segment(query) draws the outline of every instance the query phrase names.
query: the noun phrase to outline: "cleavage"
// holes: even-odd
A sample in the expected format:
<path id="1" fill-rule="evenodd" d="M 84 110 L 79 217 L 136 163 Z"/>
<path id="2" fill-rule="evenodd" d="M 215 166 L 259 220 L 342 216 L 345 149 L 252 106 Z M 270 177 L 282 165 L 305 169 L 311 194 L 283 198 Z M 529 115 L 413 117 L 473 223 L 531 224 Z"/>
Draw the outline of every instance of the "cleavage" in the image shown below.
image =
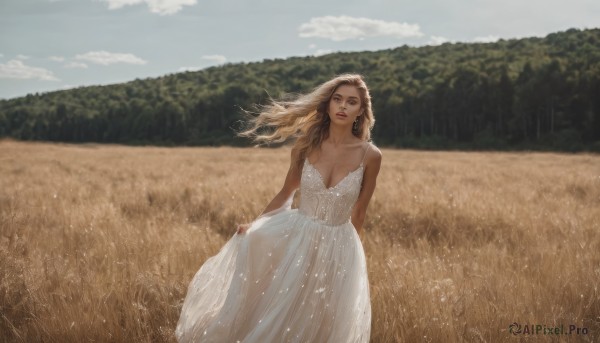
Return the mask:
<path id="1" fill-rule="evenodd" d="M 329 176 L 329 180 L 326 181 L 326 180 L 323 173 L 311 162 L 307 158 L 306 160 L 319 175 L 323 184 L 323 186 L 327 189 L 332 189 L 336 187 L 346 179 L 351 174 L 357 171 L 361 167 L 362 163 L 357 167 L 351 171 L 345 173 L 342 178 L 341 178 L 334 183 L 332 183 L 333 179 L 333 169 Z M 328 183 L 333 185 L 327 186 Z"/>

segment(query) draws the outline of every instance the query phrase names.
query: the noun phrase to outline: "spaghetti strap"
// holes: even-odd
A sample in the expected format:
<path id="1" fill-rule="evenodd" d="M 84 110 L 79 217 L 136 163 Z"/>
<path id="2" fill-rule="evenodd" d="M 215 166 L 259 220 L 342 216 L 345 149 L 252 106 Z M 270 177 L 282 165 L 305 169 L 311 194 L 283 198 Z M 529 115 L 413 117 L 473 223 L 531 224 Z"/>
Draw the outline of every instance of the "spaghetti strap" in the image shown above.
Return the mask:
<path id="1" fill-rule="evenodd" d="M 367 144 L 368 144 L 366 149 L 365 150 L 361 163 L 361 165 L 364 165 L 364 160 L 371 144 L 367 142 Z"/>

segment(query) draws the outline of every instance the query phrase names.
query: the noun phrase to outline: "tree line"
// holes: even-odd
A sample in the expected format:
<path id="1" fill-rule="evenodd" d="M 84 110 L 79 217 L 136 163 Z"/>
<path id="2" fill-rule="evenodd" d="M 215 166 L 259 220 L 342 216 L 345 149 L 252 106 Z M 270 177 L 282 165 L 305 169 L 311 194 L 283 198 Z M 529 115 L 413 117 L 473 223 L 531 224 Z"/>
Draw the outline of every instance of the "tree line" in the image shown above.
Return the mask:
<path id="1" fill-rule="evenodd" d="M 195 72 L 186 72 L 107 86 L 94 86 L 37 94 L 0 101 L 0 136 L 25 140 L 170 145 L 249 145 L 250 141 L 235 137 L 234 129 L 240 128 L 241 108 L 251 109 L 253 104 L 265 104 L 269 97 L 278 98 L 286 94 L 307 92 L 337 74 L 348 72 L 363 74 L 370 88 L 376 120 L 372 138 L 378 145 L 430 149 L 528 149 L 566 151 L 600 151 L 600 29 L 572 29 L 538 38 L 500 40 L 494 43 L 446 43 L 439 46 L 405 47 L 371 52 L 334 53 L 318 57 L 308 56 L 248 63 L 232 63 Z"/>

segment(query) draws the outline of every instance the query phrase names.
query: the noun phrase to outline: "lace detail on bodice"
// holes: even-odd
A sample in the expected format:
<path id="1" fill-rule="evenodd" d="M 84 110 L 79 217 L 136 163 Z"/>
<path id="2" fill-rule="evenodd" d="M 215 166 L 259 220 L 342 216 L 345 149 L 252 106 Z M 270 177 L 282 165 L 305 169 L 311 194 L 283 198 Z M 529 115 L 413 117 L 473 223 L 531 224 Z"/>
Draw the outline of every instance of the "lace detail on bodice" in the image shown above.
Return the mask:
<path id="1" fill-rule="evenodd" d="M 321 174 L 307 159 L 305 159 L 302 171 L 300 188 L 301 194 L 299 206 L 299 211 L 304 214 L 317 220 L 321 221 L 325 224 L 334 226 L 343 224 L 350 221 L 352 209 L 358 197 L 360 192 L 363 175 L 364 166 L 362 161 L 358 168 L 351 172 L 334 186 L 327 189 Z"/>

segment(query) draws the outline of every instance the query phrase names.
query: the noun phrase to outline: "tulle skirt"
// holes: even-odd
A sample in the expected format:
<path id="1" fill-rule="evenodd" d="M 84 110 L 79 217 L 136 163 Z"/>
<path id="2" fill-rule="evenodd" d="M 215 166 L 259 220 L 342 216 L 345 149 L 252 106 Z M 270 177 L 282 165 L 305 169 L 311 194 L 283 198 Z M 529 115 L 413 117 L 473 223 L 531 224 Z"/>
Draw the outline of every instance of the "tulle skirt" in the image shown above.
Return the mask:
<path id="1" fill-rule="evenodd" d="M 194 276 L 189 286 L 176 330 L 178 342 L 336 342 L 368 342 L 370 337 L 371 311 L 366 263 L 363 248 L 353 225 L 349 222 L 336 226 L 328 226 L 301 213 L 296 209 L 287 209 L 271 216 L 262 217 L 253 222 L 246 234 L 234 235 L 222 248 L 218 254 L 208 259 Z"/>

